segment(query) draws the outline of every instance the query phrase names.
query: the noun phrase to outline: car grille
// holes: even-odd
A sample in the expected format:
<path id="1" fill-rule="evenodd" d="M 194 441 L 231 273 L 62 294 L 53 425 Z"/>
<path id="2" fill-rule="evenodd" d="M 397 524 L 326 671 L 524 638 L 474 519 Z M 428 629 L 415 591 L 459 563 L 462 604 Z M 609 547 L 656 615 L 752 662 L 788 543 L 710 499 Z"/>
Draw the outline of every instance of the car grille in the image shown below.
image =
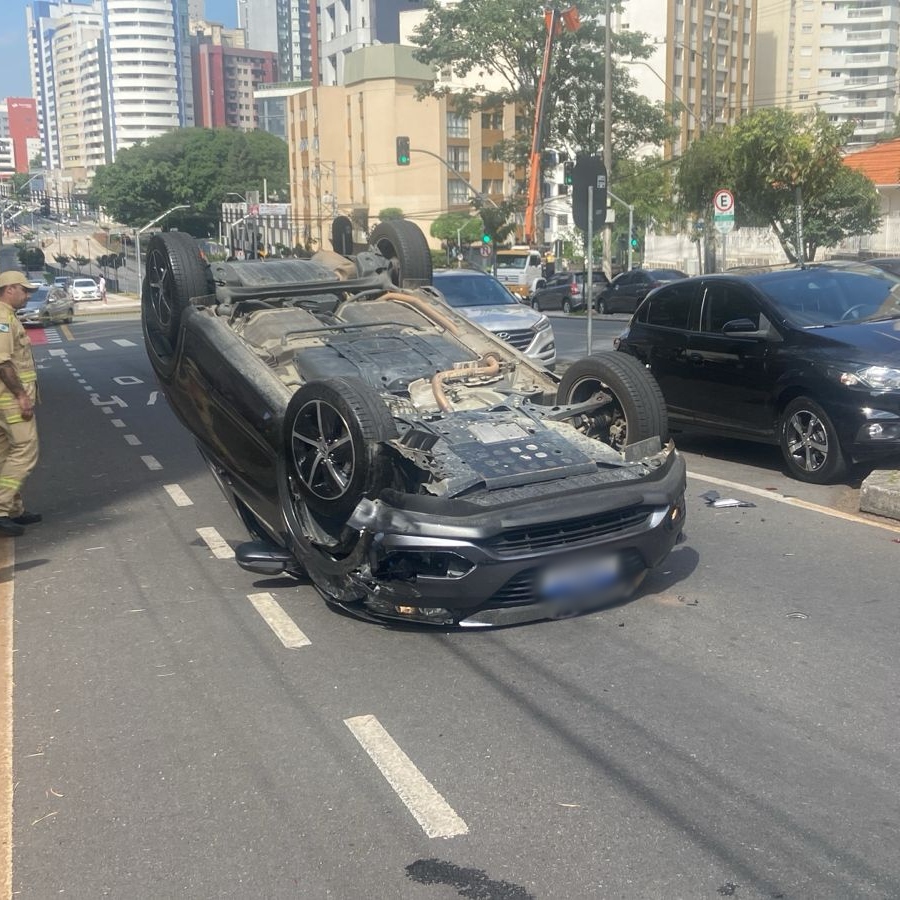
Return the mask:
<path id="1" fill-rule="evenodd" d="M 524 330 L 515 330 L 494 332 L 496 335 L 516 349 L 521 351 L 527 349 L 534 339 L 534 332 L 529 328 Z"/>
<path id="2" fill-rule="evenodd" d="M 525 553 L 562 549 L 642 525 L 654 511 L 648 507 L 634 507 L 627 509 L 576 519 L 552 523 L 526 526 L 506 530 L 484 543 L 499 556 L 510 556 Z"/>
<path id="3" fill-rule="evenodd" d="M 498 591 L 494 594 L 490 601 L 490 607 L 503 606 L 510 607 L 530 604 L 538 598 L 538 588 L 537 581 L 542 572 L 541 568 L 532 568 L 519 573 L 511 579 Z M 633 579 L 646 569 L 646 564 L 638 551 L 632 547 L 621 553 L 622 576 L 626 580 Z"/>

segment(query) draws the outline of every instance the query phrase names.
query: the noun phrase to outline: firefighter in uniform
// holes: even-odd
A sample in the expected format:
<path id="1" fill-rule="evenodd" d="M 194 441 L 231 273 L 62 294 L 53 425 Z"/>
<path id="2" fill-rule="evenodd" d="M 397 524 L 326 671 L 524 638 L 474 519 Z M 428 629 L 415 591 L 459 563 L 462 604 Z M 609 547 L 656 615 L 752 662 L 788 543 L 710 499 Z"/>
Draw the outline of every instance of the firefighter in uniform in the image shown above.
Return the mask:
<path id="1" fill-rule="evenodd" d="M 25 304 L 34 287 L 20 271 L 7 271 L 0 274 L 0 536 L 16 536 L 24 533 L 24 526 L 42 521 L 40 514 L 26 512 L 21 497 L 21 488 L 26 478 L 36 465 L 38 457 L 38 440 L 34 409 L 37 398 L 37 378 L 30 342 L 16 314 Z"/>

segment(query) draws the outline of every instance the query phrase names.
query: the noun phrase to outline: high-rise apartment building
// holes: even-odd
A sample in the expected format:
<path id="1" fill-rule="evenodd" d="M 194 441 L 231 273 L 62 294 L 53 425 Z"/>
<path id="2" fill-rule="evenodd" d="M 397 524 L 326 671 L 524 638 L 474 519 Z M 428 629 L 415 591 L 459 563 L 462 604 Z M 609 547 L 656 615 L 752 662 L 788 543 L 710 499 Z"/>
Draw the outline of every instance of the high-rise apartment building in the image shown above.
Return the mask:
<path id="1" fill-rule="evenodd" d="M 400 42 L 400 11 L 409 8 L 409 0 L 324 0 L 319 5 L 317 29 L 320 52 L 320 78 L 323 85 L 344 84 L 344 60 L 349 53 L 370 45 L 396 43 Z"/>
<path id="2" fill-rule="evenodd" d="M 190 59 L 188 0 L 102 0 L 104 13 L 104 35 L 106 51 L 106 84 L 110 100 L 111 152 L 113 160 L 117 151 L 179 127 L 189 126 L 194 124 L 192 77 Z"/>
<path id="3" fill-rule="evenodd" d="M 257 88 L 278 81 L 276 53 L 214 43 L 200 35 L 194 35 L 192 42 L 195 124 L 199 127 L 217 128 L 226 127 L 247 131 L 255 129 L 258 125 L 254 95 Z"/>
<path id="4" fill-rule="evenodd" d="M 43 144 L 44 163 L 48 168 L 57 169 L 61 167 L 61 152 L 58 127 L 57 106 L 56 62 L 54 56 L 54 37 L 60 27 L 69 23 L 79 27 L 102 28 L 102 13 L 101 0 L 90 0 L 86 2 L 32 0 L 26 9 L 33 98 L 37 100 L 40 134 Z"/>
<path id="5" fill-rule="evenodd" d="M 278 70 L 283 81 L 295 81 L 311 80 L 313 74 L 312 25 L 310 17 L 310 0 L 237 0 L 238 26 L 246 31 L 248 48 L 276 52 L 278 59 Z"/>
<path id="6" fill-rule="evenodd" d="M 755 97 L 758 105 L 781 106 L 798 111 L 821 108 L 836 122 L 854 121 L 857 125 L 850 145 L 859 149 L 894 127 L 894 117 L 900 110 L 900 55 L 900 4 L 895 0 L 824 0 L 758 0 Z"/>
<path id="7" fill-rule="evenodd" d="M 9 137 L 12 143 L 12 154 L 16 171 L 20 173 L 28 173 L 35 153 L 40 156 L 40 147 L 35 143 L 39 138 L 39 129 L 37 111 L 37 104 L 33 98 L 10 98 L 6 99 L 5 104 L 8 122 Z"/>

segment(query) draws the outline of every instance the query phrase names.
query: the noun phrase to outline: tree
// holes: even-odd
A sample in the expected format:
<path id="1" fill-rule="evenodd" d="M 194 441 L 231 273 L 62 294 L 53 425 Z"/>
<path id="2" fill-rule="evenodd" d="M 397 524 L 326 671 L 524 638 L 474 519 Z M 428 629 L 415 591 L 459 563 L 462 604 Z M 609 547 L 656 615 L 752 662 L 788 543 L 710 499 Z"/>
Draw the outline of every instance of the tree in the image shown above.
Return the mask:
<path id="1" fill-rule="evenodd" d="M 270 199 L 288 195 L 288 153 L 286 144 L 280 138 L 263 131 L 245 133 L 224 129 L 200 129 L 188 128 L 171 132 L 120 152 L 115 163 L 98 168 L 89 193 L 90 203 L 104 207 L 113 218 L 132 228 L 139 228 L 174 206 L 189 204 L 191 208 L 173 213 L 164 223 L 203 238 L 217 229 L 222 202 L 233 202 L 230 192 L 246 195 L 247 190 L 263 191 L 265 178 Z"/>
<path id="2" fill-rule="evenodd" d="M 803 241 L 802 256 L 805 261 L 813 260 L 819 246 L 833 246 L 845 237 L 876 232 L 880 222 L 876 189 L 864 176 L 848 175 L 841 150 L 853 131 L 854 123 L 831 124 L 824 112 L 806 116 L 782 109 L 766 108 L 746 116 L 729 129 L 703 137 L 685 150 L 676 180 L 685 209 L 711 219 L 711 200 L 716 188 L 727 187 L 736 195 L 736 224 L 771 226 L 790 262 L 797 261 L 797 208 L 802 210 Z"/>
<path id="3" fill-rule="evenodd" d="M 523 163 L 530 143 L 545 42 L 544 3 L 537 0 L 463 0 L 451 5 L 432 5 L 424 22 L 416 29 L 411 39 L 417 47 L 416 59 L 439 70 L 449 67 L 456 77 L 474 79 L 475 85 L 462 90 L 443 81 L 419 85 L 420 96 L 453 94 L 454 107 L 464 114 L 501 109 L 508 102 L 520 107 L 523 127 L 517 130 L 519 139 L 505 158 Z M 544 146 L 563 146 L 588 153 L 601 152 L 603 143 L 605 6 L 598 0 L 586 0 L 578 5 L 582 23 L 576 32 L 564 31 L 556 38 Z M 661 143 L 670 130 L 663 105 L 652 105 L 635 90 L 636 83 L 625 66 L 613 64 L 612 107 L 613 159 L 628 155 L 638 144 Z M 641 32 L 622 31 L 609 37 L 615 58 L 648 59 L 653 49 Z"/>
<path id="4" fill-rule="evenodd" d="M 64 254 L 54 254 L 54 260 L 60 268 L 64 269 L 68 266 L 71 259 L 68 255 Z"/>
<path id="5" fill-rule="evenodd" d="M 405 218 L 403 210 L 397 207 L 389 207 L 381 210 L 378 215 L 379 220 L 384 221 L 388 221 L 397 220 Z"/>
<path id="6" fill-rule="evenodd" d="M 27 271 L 35 271 L 43 269 L 45 264 L 45 259 L 43 251 L 37 247 L 21 247 L 18 252 L 18 259 L 23 268 Z"/>
<path id="7" fill-rule="evenodd" d="M 430 235 L 448 244 L 457 245 L 458 240 L 461 244 L 469 244 L 480 240 L 482 233 L 482 222 L 480 218 L 459 212 L 443 214 L 433 221 L 430 230 Z"/>
<path id="8" fill-rule="evenodd" d="M 80 273 L 82 268 L 90 263 L 90 259 L 82 255 L 74 255 L 72 260 L 78 267 Z"/>

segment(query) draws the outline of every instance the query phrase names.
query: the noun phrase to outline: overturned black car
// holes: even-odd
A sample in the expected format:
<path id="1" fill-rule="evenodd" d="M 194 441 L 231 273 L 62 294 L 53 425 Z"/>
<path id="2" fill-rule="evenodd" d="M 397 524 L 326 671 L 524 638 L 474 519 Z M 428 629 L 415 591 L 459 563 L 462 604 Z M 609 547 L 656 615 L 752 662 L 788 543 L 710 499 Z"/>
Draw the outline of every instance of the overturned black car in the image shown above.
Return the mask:
<path id="1" fill-rule="evenodd" d="M 366 618 L 468 626 L 497 625 L 565 616 L 627 597 L 682 537 L 686 467 L 668 439 L 666 409 L 657 385 L 638 362 L 615 352 L 579 360 L 560 378 L 453 310 L 430 284 L 431 266 L 427 243 L 415 224 L 400 220 L 377 225 L 368 250 L 349 257 L 322 251 L 311 259 L 204 263 L 191 237 L 175 232 L 157 234 L 148 244 L 141 316 L 147 352 L 172 408 L 197 440 L 200 451 L 253 539 L 235 549 L 238 563 L 254 573 L 306 575 L 328 601 Z"/>

